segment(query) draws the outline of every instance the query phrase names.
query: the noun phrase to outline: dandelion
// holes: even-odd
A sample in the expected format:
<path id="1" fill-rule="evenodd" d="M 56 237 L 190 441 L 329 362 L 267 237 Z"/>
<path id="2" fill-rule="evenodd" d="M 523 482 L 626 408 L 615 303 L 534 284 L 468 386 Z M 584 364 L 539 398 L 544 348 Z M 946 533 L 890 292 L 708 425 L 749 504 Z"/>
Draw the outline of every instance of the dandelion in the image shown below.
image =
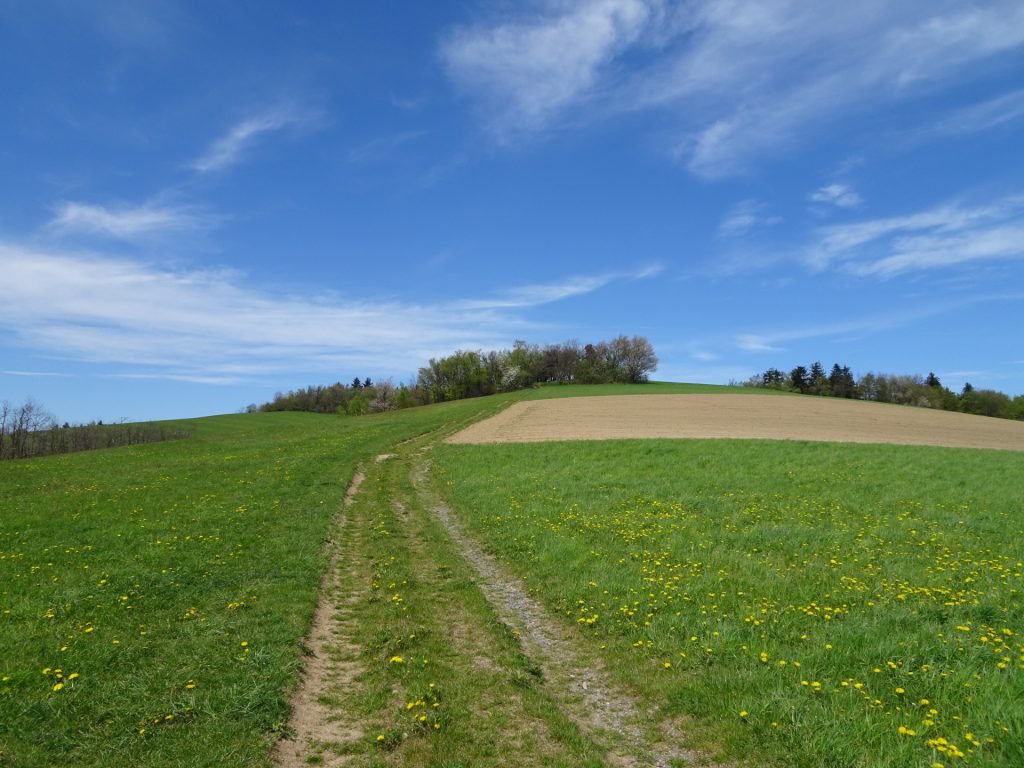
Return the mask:
<path id="1" fill-rule="evenodd" d="M 402 656 L 395 655 L 390 658 L 388 664 L 403 664 L 404 660 Z"/>

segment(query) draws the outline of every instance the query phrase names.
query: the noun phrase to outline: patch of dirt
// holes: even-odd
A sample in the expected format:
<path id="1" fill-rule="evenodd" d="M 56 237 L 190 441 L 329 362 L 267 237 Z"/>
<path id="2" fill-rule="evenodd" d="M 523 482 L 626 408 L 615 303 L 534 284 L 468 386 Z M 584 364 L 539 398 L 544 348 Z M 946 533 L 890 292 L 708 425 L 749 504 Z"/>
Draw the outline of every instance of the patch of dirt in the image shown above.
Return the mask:
<path id="1" fill-rule="evenodd" d="M 365 476 L 358 469 L 346 491 L 342 509 L 336 518 L 332 533 L 330 564 L 323 579 L 310 633 L 306 644 L 308 656 L 301 685 L 294 695 L 288 729 L 292 739 L 277 742 L 273 755 L 274 764 L 280 768 L 306 768 L 312 755 L 318 757 L 317 764 L 333 768 L 346 765 L 350 757 L 331 750 L 362 738 L 362 730 L 346 718 L 346 711 L 325 704 L 322 699 L 351 688 L 359 672 L 359 666 L 349 659 L 355 658 L 359 649 L 349 638 L 347 609 L 358 599 L 358 595 L 343 595 L 339 582 L 339 558 L 338 538 L 347 521 L 345 511 L 352 503 Z"/>
<path id="2" fill-rule="evenodd" d="M 448 438 L 447 442 L 463 444 L 640 438 L 716 438 L 771 439 L 944 446 L 1024 451 L 1024 422 L 905 406 L 821 397 L 792 397 L 758 394 L 681 394 L 665 395 L 579 397 L 521 402 Z"/>
<path id="3" fill-rule="evenodd" d="M 645 731 L 657 722 L 635 699 L 612 684 L 599 664 L 580 655 L 566 629 L 535 599 L 528 594 L 519 579 L 506 572 L 497 560 L 486 552 L 466 533 L 450 508 L 441 501 L 427 504 L 478 577 L 478 586 L 495 611 L 518 636 L 528 657 L 539 666 L 551 692 L 564 712 L 584 730 L 598 737 L 610 731 L 625 745 L 625 750 L 615 749 L 606 756 L 612 765 L 627 768 L 646 766 L 665 768 L 680 761 L 697 762 L 698 754 L 673 745 L 671 735 L 652 745 Z M 414 475 L 415 486 L 423 491 L 429 463 L 425 462 Z"/>

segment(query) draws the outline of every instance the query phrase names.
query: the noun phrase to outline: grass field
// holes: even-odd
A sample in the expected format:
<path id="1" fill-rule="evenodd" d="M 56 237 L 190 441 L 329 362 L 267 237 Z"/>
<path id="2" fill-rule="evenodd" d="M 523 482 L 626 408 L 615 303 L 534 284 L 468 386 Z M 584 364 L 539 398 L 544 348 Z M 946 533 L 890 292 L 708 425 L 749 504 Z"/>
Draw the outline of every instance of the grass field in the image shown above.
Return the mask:
<path id="1" fill-rule="evenodd" d="M 666 716 L 684 717 L 712 755 L 719 747 L 729 759 L 749 755 L 753 763 L 815 766 L 1024 765 L 1024 603 L 1021 595 L 1024 488 L 1024 456 L 994 451 L 743 441 L 627 442 L 445 447 L 438 461 L 454 505 L 475 534 L 535 589 L 549 607 L 573 623 L 621 682 L 662 707 Z"/>
<path id="2" fill-rule="evenodd" d="M 492 411 L 493 401 L 469 401 L 375 417 L 345 419 L 304 414 L 259 414 L 192 420 L 193 437 L 180 441 L 0 464 L 0 765 L 263 765 L 288 716 L 288 695 L 297 683 L 302 648 L 326 563 L 323 546 L 330 521 L 358 463 L 404 439 Z"/>
<path id="3" fill-rule="evenodd" d="M 444 497 L 464 526 L 548 612 L 548 623 L 570 652 L 569 670 L 592 666 L 658 714 L 703 755 L 759 766 L 1014 766 L 1024 764 L 1024 607 L 1022 600 L 1024 455 L 996 451 L 744 441 L 637 441 L 485 446 L 442 446 L 441 438 L 519 398 L 594 394 L 590 387 L 545 387 L 529 392 L 359 418 L 276 413 L 191 420 L 191 439 L 0 465 L 0 765 L 270 766 L 274 744 L 290 735 L 289 704 L 304 665 L 304 644 L 332 550 L 340 559 L 329 591 L 337 614 L 328 651 L 335 672 L 323 678 L 317 698 L 346 736 L 309 744 L 304 762 L 335 766 L 640 765 L 609 756 L 632 748 L 588 724 L 554 661 L 539 658 L 509 617 L 481 589 L 481 578 L 435 512 Z M 338 517 L 345 490 L 360 465 L 366 477 L 347 512 Z M 697 391 L 690 385 L 650 385 L 625 392 Z"/>

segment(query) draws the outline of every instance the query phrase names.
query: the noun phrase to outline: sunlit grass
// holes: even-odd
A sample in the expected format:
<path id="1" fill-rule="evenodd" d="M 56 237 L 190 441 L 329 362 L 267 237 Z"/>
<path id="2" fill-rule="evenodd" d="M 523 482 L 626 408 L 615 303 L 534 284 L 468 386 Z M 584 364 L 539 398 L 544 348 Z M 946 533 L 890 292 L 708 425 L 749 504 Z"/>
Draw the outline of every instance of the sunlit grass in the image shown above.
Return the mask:
<path id="1" fill-rule="evenodd" d="M 586 642 L 603 650 L 613 671 L 668 713 L 691 716 L 712 749 L 717 741 L 731 757 L 750 754 L 757 761 L 811 766 L 1024 765 L 1024 604 L 1021 599 L 1024 525 L 1024 458 L 1007 452 L 746 441 L 623 442 L 447 447 L 439 458 L 454 504 L 479 537 L 527 580 L 550 606 L 576 625 Z"/>
<path id="2" fill-rule="evenodd" d="M 193 436 L 186 440 L 0 464 L 0 765 L 264 765 L 288 718 L 288 695 L 299 680 L 302 641 L 308 630 L 325 561 L 324 544 L 329 524 L 358 462 L 388 449 L 398 441 L 494 408 L 498 399 L 490 398 L 384 415 L 355 418 L 278 413 L 229 416 L 191 421 Z"/>

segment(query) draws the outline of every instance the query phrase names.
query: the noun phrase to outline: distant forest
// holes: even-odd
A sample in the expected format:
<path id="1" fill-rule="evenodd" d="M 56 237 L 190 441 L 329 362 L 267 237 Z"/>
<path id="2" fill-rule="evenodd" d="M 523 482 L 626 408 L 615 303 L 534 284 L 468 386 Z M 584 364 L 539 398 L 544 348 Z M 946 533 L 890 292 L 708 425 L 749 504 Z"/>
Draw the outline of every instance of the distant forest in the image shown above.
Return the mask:
<path id="1" fill-rule="evenodd" d="M 277 393 L 271 402 L 247 407 L 247 411 L 305 411 L 358 415 L 517 390 L 547 382 L 572 383 L 642 383 L 657 368 L 658 358 L 651 343 L 643 336 L 623 337 L 582 345 L 576 340 L 541 347 L 518 339 L 510 350 L 488 351 L 457 351 L 449 356 L 430 360 L 427 366 L 420 368 L 415 383 L 396 385 L 390 380 L 375 383 L 368 377 L 362 380 L 357 376 L 350 384 L 339 383 L 323 386 L 313 386 L 285 393 Z"/>
<path id="2" fill-rule="evenodd" d="M 1024 394 L 1012 398 L 1001 392 L 989 389 L 977 389 L 967 382 L 959 393 L 955 393 L 943 385 L 933 372 L 926 376 L 867 373 L 858 378 L 854 377 L 849 367 L 835 363 L 828 374 L 820 362 L 815 362 L 808 368 L 800 364 L 787 373 L 772 367 L 744 382 L 745 386 L 791 391 L 805 394 L 857 399 L 922 407 L 1009 419 L 1024 420 Z"/>

